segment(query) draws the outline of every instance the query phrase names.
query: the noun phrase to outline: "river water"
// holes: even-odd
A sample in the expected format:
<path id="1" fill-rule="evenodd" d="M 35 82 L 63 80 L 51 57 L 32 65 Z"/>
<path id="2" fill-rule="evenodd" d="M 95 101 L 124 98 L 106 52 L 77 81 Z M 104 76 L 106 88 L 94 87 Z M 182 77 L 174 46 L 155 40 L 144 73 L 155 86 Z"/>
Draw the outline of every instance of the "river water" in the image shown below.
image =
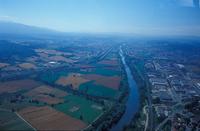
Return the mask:
<path id="1" fill-rule="evenodd" d="M 129 67 L 128 66 L 125 61 L 125 58 L 122 50 L 120 46 L 120 56 L 126 72 L 127 77 L 130 90 L 127 102 L 126 103 L 126 107 L 125 112 L 122 116 L 121 118 L 116 125 L 114 125 L 111 129 L 111 131 L 119 131 L 123 130 L 123 128 L 124 126 L 129 124 L 133 118 L 136 112 L 138 111 L 139 107 L 139 95 L 138 88 L 133 77 Z"/>

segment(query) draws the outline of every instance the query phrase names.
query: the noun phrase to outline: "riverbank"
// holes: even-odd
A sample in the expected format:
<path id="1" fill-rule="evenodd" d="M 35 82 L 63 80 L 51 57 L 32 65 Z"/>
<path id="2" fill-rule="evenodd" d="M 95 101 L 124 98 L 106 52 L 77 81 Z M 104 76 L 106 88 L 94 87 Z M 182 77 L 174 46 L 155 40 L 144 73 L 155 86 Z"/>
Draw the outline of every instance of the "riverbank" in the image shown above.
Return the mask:
<path id="1" fill-rule="evenodd" d="M 147 110 L 144 110 L 144 107 L 147 106 L 147 86 L 148 86 L 145 80 L 144 70 L 141 70 L 142 68 L 144 69 L 144 67 L 137 67 L 142 65 L 137 63 L 139 61 L 136 61 L 133 59 L 127 56 L 126 57 L 126 61 L 129 66 L 131 70 L 131 72 L 136 83 L 138 87 L 140 99 L 139 112 L 137 112 L 135 116 L 132 120 L 130 124 L 125 127 L 125 129 L 126 131 L 139 130 L 145 130 L 146 127 L 147 129 L 148 121 L 148 114 Z"/>
<path id="2" fill-rule="evenodd" d="M 121 118 L 117 123 L 117 124 L 112 127 L 111 130 L 112 131 L 119 130 L 123 130 L 125 126 L 129 124 L 132 120 L 136 113 L 138 112 L 139 106 L 140 101 L 139 98 L 138 88 L 134 79 L 132 75 L 132 73 L 129 67 L 126 63 L 124 54 L 120 46 L 120 54 L 122 62 L 124 66 L 124 68 L 126 72 L 129 88 L 129 94 L 128 99 L 126 103 L 126 108 L 124 113 Z"/>

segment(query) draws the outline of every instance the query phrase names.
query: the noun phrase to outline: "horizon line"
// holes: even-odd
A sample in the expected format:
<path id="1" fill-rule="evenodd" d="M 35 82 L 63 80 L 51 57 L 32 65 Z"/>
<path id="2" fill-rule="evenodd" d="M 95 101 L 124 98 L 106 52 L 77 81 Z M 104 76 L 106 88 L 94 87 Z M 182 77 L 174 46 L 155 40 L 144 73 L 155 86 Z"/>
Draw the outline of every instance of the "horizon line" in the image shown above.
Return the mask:
<path id="1" fill-rule="evenodd" d="M 17 21 L 7 20 L 0 19 L 0 22 L 11 23 L 19 24 L 25 26 L 47 30 L 57 33 L 66 34 L 70 33 L 75 34 L 84 34 L 97 35 L 95 34 L 104 35 L 114 35 L 127 36 L 131 37 L 130 36 L 134 37 L 138 36 L 136 37 L 199 37 L 200 39 L 200 34 L 193 35 L 189 34 L 175 34 L 159 33 L 159 35 L 155 33 L 154 34 L 149 32 L 150 33 L 144 33 L 128 32 L 107 32 L 101 31 L 97 32 L 93 31 L 64 31 L 55 29 L 48 27 L 34 25 L 20 22 Z"/>

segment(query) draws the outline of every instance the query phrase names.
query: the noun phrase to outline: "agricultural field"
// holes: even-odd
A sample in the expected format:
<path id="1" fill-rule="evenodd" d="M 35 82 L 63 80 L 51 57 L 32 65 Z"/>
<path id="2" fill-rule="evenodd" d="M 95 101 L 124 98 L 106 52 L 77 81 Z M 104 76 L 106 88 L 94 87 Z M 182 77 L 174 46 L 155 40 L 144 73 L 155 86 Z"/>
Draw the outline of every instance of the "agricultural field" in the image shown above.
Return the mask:
<path id="1" fill-rule="evenodd" d="M 33 52 L 28 55 L 13 57 L 12 61 L 2 61 L 0 64 L 0 70 L 1 72 L 0 77 L 5 77 L 4 79 L 0 79 L 0 130 L 3 129 L 10 130 L 8 129 L 41 130 L 83 130 L 89 125 L 90 125 L 105 113 L 109 111 L 120 94 L 121 72 L 120 62 L 116 55 L 107 53 L 110 47 L 105 46 L 101 46 L 93 48 L 93 44 L 87 47 L 81 46 L 75 46 L 59 47 L 58 44 L 47 46 L 46 45 L 29 47 L 28 43 L 22 44 L 24 48 L 28 48 Z M 15 78 L 11 76 L 20 76 Z M 6 112 L 4 116 L 2 112 Z M 11 57 L 12 53 L 8 56 Z"/>
<path id="2" fill-rule="evenodd" d="M 42 83 L 33 80 L 31 79 L 25 79 L 21 80 L 17 80 L 2 82 L 0 82 L 0 94 L 3 93 L 14 93 L 21 90 L 27 90 L 31 89 L 40 85 Z"/>
<path id="3" fill-rule="evenodd" d="M 88 80 L 83 78 L 81 74 L 75 73 L 71 73 L 67 76 L 63 76 L 59 78 L 56 82 L 56 84 L 64 86 L 69 85 L 73 85 L 71 86 L 75 89 L 78 89 L 81 84 L 90 81 Z"/>
<path id="4" fill-rule="evenodd" d="M 113 60 L 114 59 L 110 60 L 103 60 L 97 63 L 99 64 L 113 66 L 119 66 L 119 61 L 115 59 Z"/>
<path id="5" fill-rule="evenodd" d="M 118 94 L 118 90 L 120 86 L 121 79 L 119 70 L 115 70 L 102 68 L 87 68 L 86 70 L 78 71 L 78 70 L 75 72 L 66 72 L 68 71 L 62 72 L 55 72 L 55 74 L 54 75 L 49 72 L 40 76 L 40 78 L 41 80 L 55 85 L 59 85 L 64 86 L 62 87 L 69 86 L 73 88 L 71 89 L 78 90 L 85 92 L 87 94 L 95 96 L 106 97 L 115 98 Z"/>
<path id="6" fill-rule="evenodd" d="M 0 129 L 3 130 L 31 130 L 29 131 L 34 130 L 31 127 L 20 118 L 16 115 L 16 113 L 0 109 Z"/>
<path id="7" fill-rule="evenodd" d="M 65 113 L 73 117 L 81 120 L 85 122 L 86 123 L 90 123 L 96 119 L 103 111 L 103 106 L 96 103 L 92 101 L 85 99 L 85 98 L 73 95 L 69 95 L 65 97 L 65 102 L 63 104 L 59 104 L 55 105 L 55 109 Z"/>
<path id="8" fill-rule="evenodd" d="M 35 69 L 36 67 L 34 64 L 30 63 L 23 63 L 19 64 L 19 67 L 23 69 Z"/>
<path id="9" fill-rule="evenodd" d="M 7 63 L 0 63 L 0 69 L 5 67 L 10 65 Z"/>
<path id="10" fill-rule="evenodd" d="M 57 72 L 46 72 L 43 74 L 39 76 L 39 79 L 42 81 L 49 83 L 55 83 L 59 78 L 63 76 L 67 76 L 68 74 L 68 72 L 64 71 L 61 71 Z"/>
<path id="11" fill-rule="evenodd" d="M 53 50 L 41 49 L 37 49 L 35 50 L 39 57 L 39 59 L 43 60 L 44 61 L 49 61 L 60 62 L 73 63 L 76 62 L 68 57 L 72 54 L 71 53 L 59 52 L 61 51 Z"/>
<path id="12" fill-rule="evenodd" d="M 103 67 L 96 67 L 98 68 L 94 68 L 83 71 L 80 73 L 87 74 L 94 74 L 108 76 L 117 76 L 122 75 L 120 73 L 122 72 L 118 71 L 120 70 L 112 67 L 107 67 L 101 68 Z"/>
<path id="13" fill-rule="evenodd" d="M 121 79 L 120 77 L 115 75 L 113 76 L 108 76 L 96 74 L 83 74 L 71 73 L 67 76 L 63 77 L 63 76 L 59 78 L 56 82 L 56 84 L 64 86 L 71 85 L 73 89 L 82 91 L 86 93 L 87 94 L 97 96 L 106 97 L 115 98 L 117 94 L 119 86 L 120 86 Z"/>
<path id="14" fill-rule="evenodd" d="M 80 84 L 79 90 L 80 90 L 90 95 L 103 97 L 114 98 L 117 96 L 118 92 L 118 91 L 111 88 L 106 87 L 102 85 L 98 85 L 94 83 L 96 82 L 92 81 L 91 81 L 86 83 L 85 83 L 81 85 Z"/>
<path id="15" fill-rule="evenodd" d="M 98 85 L 103 85 L 103 86 L 117 90 L 119 87 L 120 81 L 120 77 L 118 76 L 105 76 L 93 74 L 89 74 L 82 76 L 86 79 L 93 81 L 95 81 L 95 84 Z"/>
<path id="16" fill-rule="evenodd" d="M 67 95 L 67 93 L 63 91 L 49 86 L 43 85 L 41 86 L 40 86 L 29 91 L 30 92 L 25 93 L 25 96 L 27 96 L 34 100 L 39 100 L 37 101 L 43 102 L 49 104 L 56 104 L 64 102 L 64 101 L 63 97 Z"/>
<path id="17" fill-rule="evenodd" d="M 19 115 L 25 119 L 27 121 L 35 128 L 38 130 L 80 130 L 86 127 L 88 125 L 83 122 L 77 119 L 71 117 L 50 107 L 46 106 L 42 106 L 44 107 L 29 107 L 19 111 Z"/>
<path id="18" fill-rule="evenodd" d="M 113 60 L 107 59 L 109 60 L 104 60 L 99 62 L 99 63 L 92 65 L 97 67 L 95 68 L 91 68 L 84 70 L 81 71 L 82 75 L 83 73 L 82 77 L 91 81 L 81 84 L 78 89 L 90 95 L 98 96 L 103 97 L 116 98 L 118 95 L 118 90 L 120 86 L 121 78 L 120 79 L 121 73 L 121 71 L 118 64 L 119 64 L 117 60 Z M 103 63 L 104 67 L 101 67 Z M 104 66 L 107 65 L 109 66 Z"/>
<path id="19" fill-rule="evenodd" d="M 0 94 L 0 109 L 3 109 L 11 111 L 17 111 L 30 106 L 40 106 L 44 105 L 43 103 L 32 99 L 30 97 L 23 95 L 25 94 L 29 91 L 31 90 L 20 90 L 20 91 L 13 93 L 4 93 Z"/>

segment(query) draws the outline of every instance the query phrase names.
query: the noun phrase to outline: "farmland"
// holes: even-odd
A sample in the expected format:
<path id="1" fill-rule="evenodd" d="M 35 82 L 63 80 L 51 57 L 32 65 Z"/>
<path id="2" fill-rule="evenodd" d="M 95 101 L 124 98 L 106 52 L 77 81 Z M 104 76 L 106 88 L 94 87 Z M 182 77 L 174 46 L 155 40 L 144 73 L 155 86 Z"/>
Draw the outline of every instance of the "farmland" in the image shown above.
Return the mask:
<path id="1" fill-rule="evenodd" d="M 37 49 L 35 50 L 40 57 L 40 59 L 45 61 L 47 60 L 57 62 L 62 62 L 71 63 L 75 62 L 75 61 L 67 57 L 71 54 L 69 53 L 67 53 L 54 50 L 39 49 Z"/>
<path id="2" fill-rule="evenodd" d="M 22 90 L 26 90 L 31 89 L 35 87 L 40 85 L 40 83 L 30 79 L 24 79 L 22 80 L 16 80 L 4 82 L 0 82 L 0 93 L 12 93 Z"/>
<path id="3" fill-rule="evenodd" d="M 87 99 L 72 95 L 70 95 L 65 97 L 65 103 L 56 105 L 55 108 L 58 110 L 70 115 L 70 116 L 74 117 L 78 119 L 80 119 L 87 123 L 90 123 L 96 119 L 103 111 L 103 107 L 100 105 Z"/>
<path id="4" fill-rule="evenodd" d="M 71 46 L 62 45 L 61 47 L 57 44 L 48 45 L 44 44 L 34 45 L 28 46 L 31 42 L 23 48 L 28 48 L 33 52 L 26 56 L 24 54 L 20 57 L 13 57 L 13 61 L 2 61 L 0 64 L 1 79 L 0 80 L 0 108 L 7 111 L 2 121 L 8 121 L 6 124 L 1 124 L 0 129 L 10 130 L 11 129 L 21 129 L 54 130 L 81 130 L 94 123 L 100 118 L 105 115 L 106 112 L 113 112 L 111 110 L 122 93 L 121 87 L 122 77 L 122 72 L 119 58 L 117 52 L 111 50 L 111 46 L 105 46 L 100 44 L 98 48 L 93 45 L 87 45 L 83 46 L 81 45 Z M 12 113 L 13 121 L 9 122 L 10 116 Z M 10 44 L 14 44 L 11 41 Z M 24 46 L 23 44 L 19 46 Z"/>
<path id="5" fill-rule="evenodd" d="M 72 73 L 67 76 L 65 77 L 60 77 L 56 82 L 57 84 L 65 86 L 68 85 L 73 85 L 71 86 L 75 89 L 79 88 L 79 86 L 83 83 L 90 81 L 81 77 L 81 74 L 78 74 Z"/>
<path id="6" fill-rule="evenodd" d="M 35 69 L 37 67 L 33 64 L 29 63 L 21 63 L 23 64 L 19 64 L 19 68 L 20 67 L 24 69 Z"/>
<path id="7" fill-rule="evenodd" d="M 7 111 L 4 110 L 4 111 L 0 109 L 0 129 L 3 130 L 33 130 L 30 126 L 18 117 L 15 113 Z"/>
<path id="8" fill-rule="evenodd" d="M 81 85 L 80 84 L 79 90 L 86 92 L 86 93 L 91 95 L 104 97 L 115 98 L 117 94 L 117 91 L 113 89 L 105 87 L 105 86 L 93 84 L 95 83 L 92 81 L 90 82 L 85 83 Z"/>
<path id="9" fill-rule="evenodd" d="M 51 86 L 43 86 L 45 85 L 41 86 L 31 90 L 24 95 L 32 98 L 32 99 L 40 101 L 45 103 L 52 104 L 56 104 L 64 102 L 64 99 L 61 98 L 67 95 L 67 93 L 58 89 L 50 87 Z"/>
<path id="10" fill-rule="evenodd" d="M 79 130 L 84 128 L 85 126 L 86 128 L 86 124 L 78 120 L 66 115 L 63 113 L 56 111 L 56 110 L 46 106 L 42 107 L 29 107 L 24 109 L 19 112 L 19 116 L 20 114 L 21 116 L 38 130 Z M 70 123 L 71 124 L 66 124 L 66 123 Z M 74 126 L 75 125 L 77 126 Z"/>
<path id="11" fill-rule="evenodd" d="M 112 77 L 105 76 L 93 74 L 87 74 L 89 75 L 84 75 L 84 79 L 85 77 L 86 79 L 95 81 L 95 84 L 99 85 L 98 84 L 105 86 L 106 87 L 108 87 L 114 89 L 116 89 L 116 91 L 119 87 L 120 81 L 120 77 L 116 76 L 112 76 Z"/>
<path id="12" fill-rule="evenodd" d="M 4 63 L 0 63 L 0 69 L 9 65 L 10 64 Z"/>
<path id="13" fill-rule="evenodd" d="M 93 68 L 90 70 L 84 71 L 80 73 L 87 74 L 96 74 L 100 75 L 111 76 L 120 75 L 120 71 L 118 70 L 115 69 L 117 68 L 107 67 L 103 67 L 105 68 L 99 67 L 95 68 Z"/>
<path id="14" fill-rule="evenodd" d="M 99 64 L 108 65 L 116 66 L 120 63 L 116 60 L 101 60 L 103 61 L 98 62 Z"/>
<path id="15" fill-rule="evenodd" d="M 40 75 L 41 82 L 42 81 L 49 83 L 55 83 L 56 81 L 56 79 L 57 81 L 59 77 L 63 76 L 67 76 L 68 73 L 65 71 L 61 71 L 63 72 L 59 71 L 59 72 L 47 72 L 44 74 Z"/>

